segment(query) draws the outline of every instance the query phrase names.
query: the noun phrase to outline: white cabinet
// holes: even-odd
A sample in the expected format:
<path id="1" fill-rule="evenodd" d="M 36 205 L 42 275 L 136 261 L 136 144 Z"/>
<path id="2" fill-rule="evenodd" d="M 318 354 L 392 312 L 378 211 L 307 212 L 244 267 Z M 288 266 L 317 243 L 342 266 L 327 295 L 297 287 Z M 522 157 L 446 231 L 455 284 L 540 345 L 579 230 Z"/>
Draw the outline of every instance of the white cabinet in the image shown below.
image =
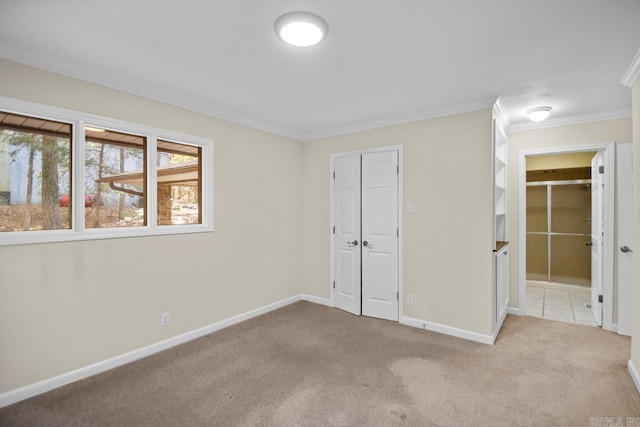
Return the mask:
<path id="1" fill-rule="evenodd" d="M 508 245 L 504 245 L 499 251 L 495 253 L 494 257 L 495 297 L 495 316 L 494 321 L 495 329 L 499 329 L 506 316 L 509 299 L 509 249 Z"/>

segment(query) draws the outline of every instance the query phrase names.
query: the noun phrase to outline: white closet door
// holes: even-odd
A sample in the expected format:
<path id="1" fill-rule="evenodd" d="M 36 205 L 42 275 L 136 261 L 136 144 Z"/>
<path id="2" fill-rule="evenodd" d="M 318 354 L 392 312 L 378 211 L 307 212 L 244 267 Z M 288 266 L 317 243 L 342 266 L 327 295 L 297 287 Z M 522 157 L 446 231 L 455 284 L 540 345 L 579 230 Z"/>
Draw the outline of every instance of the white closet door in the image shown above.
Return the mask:
<path id="1" fill-rule="evenodd" d="M 362 314 L 373 317 L 398 321 L 398 155 L 398 151 L 362 154 Z"/>
<path id="2" fill-rule="evenodd" d="M 359 154 L 335 159 L 334 169 L 335 173 L 334 191 L 335 223 L 334 250 L 335 281 L 334 300 L 336 307 L 355 314 L 361 315 L 361 171 L 361 158 Z"/>

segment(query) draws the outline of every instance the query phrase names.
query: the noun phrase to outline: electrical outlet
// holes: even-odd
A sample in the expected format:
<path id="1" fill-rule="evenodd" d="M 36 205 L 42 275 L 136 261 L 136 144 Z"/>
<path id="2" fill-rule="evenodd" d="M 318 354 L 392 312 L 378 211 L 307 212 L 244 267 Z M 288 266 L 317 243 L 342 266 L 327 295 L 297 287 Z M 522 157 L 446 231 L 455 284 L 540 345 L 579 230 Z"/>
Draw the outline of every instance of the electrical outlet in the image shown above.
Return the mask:
<path id="1" fill-rule="evenodd" d="M 414 207 L 413 202 L 408 202 L 407 205 L 407 213 L 411 214 L 412 213 L 414 212 Z"/>
<path id="2" fill-rule="evenodd" d="M 161 326 L 167 326 L 170 322 L 170 313 L 168 312 L 166 312 L 161 314 Z"/>
<path id="3" fill-rule="evenodd" d="M 407 295 L 407 305 L 412 306 L 414 305 L 414 302 L 413 295 Z"/>

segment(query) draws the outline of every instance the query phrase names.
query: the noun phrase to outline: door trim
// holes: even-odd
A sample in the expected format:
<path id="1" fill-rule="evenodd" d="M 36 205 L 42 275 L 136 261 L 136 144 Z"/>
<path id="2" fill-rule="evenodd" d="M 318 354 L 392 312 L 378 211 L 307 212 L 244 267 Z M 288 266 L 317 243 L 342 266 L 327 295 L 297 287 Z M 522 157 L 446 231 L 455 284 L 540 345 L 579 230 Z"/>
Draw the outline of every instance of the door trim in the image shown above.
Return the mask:
<path id="1" fill-rule="evenodd" d="M 554 147 L 526 150 L 520 150 L 518 154 L 519 159 L 518 168 L 518 268 L 519 314 L 524 315 L 526 311 L 526 199 L 526 158 L 543 155 L 572 153 L 590 151 L 603 151 L 605 170 L 609 171 L 604 178 L 605 191 L 604 198 L 604 232 L 602 265 L 603 269 L 603 311 L 602 328 L 616 333 L 617 327 L 613 322 L 613 273 L 614 213 L 615 151 L 615 141 L 600 143 L 561 147 Z"/>
<path id="2" fill-rule="evenodd" d="M 335 308 L 335 301 L 333 285 L 335 271 L 334 260 L 334 240 L 333 227 L 335 226 L 334 219 L 334 183 L 333 179 L 334 165 L 335 158 L 340 157 L 357 154 L 364 154 L 380 152 L 398 151 L 398 227 L 399 231 L 398 246 L 398 290 L 399 294 L 398 315 L 398 319 L 403 319 L 403 240 L 403 214 L 404 210 L 403 195 L 404 170 L 403 155 L 403 144 L 398 145 L 386 146 L 343 152 L 339 152 L 330 154 L 328 179 L 330 192 L 329 196 L 330 200 L 330 212 L 329 210 L 330 222 L 328 231 L 330 238 L 330 277 L 329 281 L 330 297 L 330 306 Z"/>
<path id="3" fill-rule="evenodd" d="M 619 248 L 625 244 L 633 248 L 632 232 L 628 235 L 622 234 L 625 230 L 619 226 L 625 223 L 630 224 L 631 231 L 633 231 L 633 220 L 632 216 L 633 206 L 633 181 L 624 179 L 632 176 L 633 170 L 632 155 L 632 143 L 626 143 L 616 145 L 617 175 L 616 197 L 617 223 L 618 233 L 614 250 L 618 257 L 617 283 L 618 301 L 617 311 L 618 313 L 617 319 L 618 333 L 622 335 L 626 335 L 630 336 L 632 331 L 632 305 L 631 301 L 632 291 L 632 275 L 626 280 L 622 280 L 623 271 L 620 261 L 621 254 Z M 626 164 L 622 164 L 622 159 L 627 160 Z M 626 198 L 627 194 L 632 197 Z M 633 270 L 633 264 L 630 269 Z"/>

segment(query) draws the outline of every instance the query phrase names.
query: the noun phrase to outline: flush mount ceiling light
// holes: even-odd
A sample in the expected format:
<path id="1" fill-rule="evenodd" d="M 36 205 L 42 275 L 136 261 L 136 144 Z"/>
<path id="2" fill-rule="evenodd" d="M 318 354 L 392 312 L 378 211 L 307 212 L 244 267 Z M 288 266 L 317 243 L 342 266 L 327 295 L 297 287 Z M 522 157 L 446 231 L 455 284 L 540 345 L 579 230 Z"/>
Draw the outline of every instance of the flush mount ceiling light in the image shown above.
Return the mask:
<path id="1" fill-rule="evenodd" d="M 326 38 L 328 31 L 328 24 L 324 19 L 317 15 L 307 12 L 289 12 L 279 17 L 275 22 L 274 28 L 279 39 L 288 44 L 298 47 L 308 47 L 313 46 L 321 42 Z"/>
<path id="2" fill-rule="evenodd" d="M 548 106 L 544 106 L 542 107 L 538 107 L 527 110 L 526 113 L 528 117 L 531 121 L 537 122 L 542 121 L 549 117 L 552 108 Z"/>

